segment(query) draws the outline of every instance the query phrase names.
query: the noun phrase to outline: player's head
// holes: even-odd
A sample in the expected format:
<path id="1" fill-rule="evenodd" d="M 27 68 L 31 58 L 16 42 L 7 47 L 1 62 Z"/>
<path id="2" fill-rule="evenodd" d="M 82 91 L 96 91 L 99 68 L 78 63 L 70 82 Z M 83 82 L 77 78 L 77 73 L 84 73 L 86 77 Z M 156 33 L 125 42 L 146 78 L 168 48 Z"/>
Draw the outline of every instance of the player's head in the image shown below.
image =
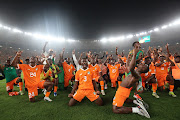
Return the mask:
<path id="1" fill-rule="evenodd" d="M 98 59 L 98 64 L 102 64 L 102 60 L 100 59 Z"/>
<path id="2" fill-rule="evenodd" d="M 61 61 L 59 59 L 58 66 L 61 67 L 63 66 Z"/>
<path id="3" fill-rule="evenodd" d="M 151 64 L 151 58 L 150 57 L 146 57 L 145 60 L 145 64 L 147 64 L 147 65 Z"/>
<path id="4" fill-rule="evenodd" d="M 10 66 L 11 60 L 9 59 L 7 60 L 6 61 L 6 65 Z"/>
<path id="5" fill-rule="evenodd" d="M 53 49 L 49 49 L 49 54 L 52 55 L 53 53 Z"/>
<path id="6" fill-rule="evenodd" d="M 66 60 L 67 64 L 70 64 L 71 60 L 72 59 L 68 58 Z"/>
<path id="7" fill-rule="evenodd" d="M 176 55 L 178 56 L 174 57 L 174 59 L 176 63 L 180 63 L 180 55 Z"/>
<path id="8" fill-rule="evenodd" d="M 124 53 L 122 51 L 121 56 L 122 57 L 124 57 Z"/>
<path id="9" fill-rule="evenodd" d="M 109 59 L 113 59 L 113 55 L 110 55 Z"/>
<path id="10" fill-rule="evenodd" d="M 87 69 L 88 65 L 88 62 L 86 58 L 82 58 L 81 60 L 81 64 L 83 68 L 83 69 Z"/>
<path id="11" fill-rule="evenodd" d="M 44 71 L 47 72 L 49 70 L 49 66 L 45 65 L 44 67 Z"/>
<path id="12" fill-rule="evenodd" d="M 110 65 L 114 65 L 115 64 L 115 60 L 114 59 L 110 59 L 109 63 Z"/>
<path id="13" fill-rule="evenodd" d="M 25 63 L 28 64 L 29 64 L 29 58 L 27 58 L 26 60 L 25 58 Z"/>
<path id="14" fill-rule="evenodd" d="M 91 60 L 91 64 L 95 65 L 93 64 L 97 63 L 95 62 L 95 58 L 92 58 Z"/>
<path id="15" fill-rule="evenodd" d="M 165 59 L 165 56 L 161 55 L 163 56 L 159 56 L 159 59 L 162 63 Z"/>
<path id="16" fill-rule="evenodd" d="M 32 57 L 30 57 L 29 63 L 34 64 L 36 63 L 36 59 L 33 55 Z"/>
<path id="17" fill-rule="evenodd" d="M 149 70 L 149 66 L 147 64 L 143 63 L 139 63 L 138 65 L 137 63 L 137 68 L 140 73 L 147 73 Z"/>
<path id="18" fill-rule="evenodd" d="M 140 49 L 141 48 L 141 44 L 137 41 L 136 41 L 131 45 L 135 48 L 137 45 Z"/>

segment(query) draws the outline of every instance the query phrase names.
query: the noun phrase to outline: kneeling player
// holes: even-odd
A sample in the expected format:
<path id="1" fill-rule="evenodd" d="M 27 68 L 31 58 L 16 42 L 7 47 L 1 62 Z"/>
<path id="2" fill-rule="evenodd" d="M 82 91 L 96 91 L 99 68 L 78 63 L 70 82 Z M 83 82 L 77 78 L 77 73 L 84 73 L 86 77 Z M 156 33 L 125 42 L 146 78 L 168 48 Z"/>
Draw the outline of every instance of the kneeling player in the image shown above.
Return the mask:
<path id="1" fill-rule="evenodd" d="M 145 73 L 148 71 L 148 66 L 144 64 L 139 64 L 135 72 L 134 68 L 135 70 L 136 60 L 136 56 L 140 48 L 136 47 L 135 48 L 133 51 L 133 56 L 130 64 L 129 69 L 131 73 L 131 74 L 126 77 L 122 82 L 119 87 L 113 100 L 113 108 L 112 108 L 114 113 L 119 114 L 135 113 L 139 113 L 137 114 L 144 116 L 148 118 L 150 118 L 150 117 L 147 111 L 142 102 L 137 99 L 138 100 L 132 100 L 128 98 L 130 94 L 131 90 L 131 88 L 135 83 L 139 81 L 140 77 L 140 75 L 138 74 Z M 125 107 L 123 106 L 124 102 L 137 104 L 139 106 L 135 107 Z"/>
<path id="2" fill-rule="evenodd" d="M 91 102 L 96 101 L 94 102 L 100 106 L 104 105 L 103 104 L 103 102 L 99 95 L 100 94 L 100 90 L 99 92 L 95 82 L 94 77 L 94 71 L 93 73 L 92 69 L 88 68 L 88 64 L 87 59 L 82 59 L 81 63 L 83 68 L 77 71 L 77 72 L 75 76 L 75 83 L 71 92 L 68 96 L 68 97 L 72 97 L 71 98 L 69 102 L 69 106 L 72 106 L 76 104 L 78 100 L 80 103 L 82 99 L 86 96 Z M 75 92 L 76 88 L 77 90 L 75 94 Z M 96 90 L 96 92 L 94 91 Z M 94 89 L 95 87 L 95 90 Z"/>
<path id="3" fill-rule="evenodd" d="M 8 61 L 7 59 L 6 64 L 6 65 L 3 72 L 5 74 L 6 82 L 6 89 L 9 95 L 9 96 L 18 95 L 20 92 L 20 95 L 23 95 L 22 89 L 23 85 L 22 79 L 19 77 L 17 75 L 15 67 L 12 66 L 9 59 Z M 13 92 L 13 88 L 14 84 L 18 84 L 19 82 L 19 87 L 20 91 L 18 92 Z"/>

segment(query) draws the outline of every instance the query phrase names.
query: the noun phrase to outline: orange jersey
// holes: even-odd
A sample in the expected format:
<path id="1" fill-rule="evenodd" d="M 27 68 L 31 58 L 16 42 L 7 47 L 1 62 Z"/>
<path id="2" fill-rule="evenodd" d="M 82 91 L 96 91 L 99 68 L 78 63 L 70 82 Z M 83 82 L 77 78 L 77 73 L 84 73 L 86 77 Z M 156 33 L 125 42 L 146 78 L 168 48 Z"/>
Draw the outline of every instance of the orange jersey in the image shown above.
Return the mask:
<path id="1" fill-rule="evenodd" d="M 98 64 L 95 64 L 94 66 L 90 64 L 89 67 L 90 68 L 91 68 L 94 73 L 95 79 L 98 75 L 99 77 L 99 73 L 101 72 L 101 70 Z"/>
<path id="2" fill-rule="evenodd" d="M 72 72 L 73 74 L 73 71 L 75 71 L 75 69 L 73 65 L 71 63 L 70 65 L 65 62 L 63 62 L 64 76 L 67 77 L 73 76 Z"/>
<path id="3" fill-rule="evenodd" d="M 170 66 L 170 62 L 166 62 L 164 63 L 160 66 L 159 67 L 155 67 L 156 69 L 156 75 L 160 75 L 164 74 L 167 75 L 168 73 L 168 67 Z M 156 64 L 161 62 L 158 62 L 160 61 L 156 62 Z"/>
<path id="4" fill-rule="evenodd" d="M 121 57 L 121 55 L 118 55 L 122 60 L 125 64 L 127 62 L 127 58 L 124 56 L 125 57 Z"/>
<path id="5" fill-rule="evenodd" d="M 31 87 L 37 85 L 40 81 L 40 75 L 44 67 L 44 65 L 37 65 L 33 67 L 29 66 L 31 65 L 25 64 L 18 64 L 18 69 L 21 69 L 23 73 L 26 87 Z"/>
<path id="6" fill-rule="evenodd" d="M 180 79 L 180 63 L 175 63 L 174 61 L 175 65 L 176 66 L 172 66 L 172 75 L 174 79 Z"/>
<path id="7" fill-rule="evenodd" d="M 94 89 L 94 87 L 92 81 L 94 79 L 95 79 L 93 70 L 89 68 L 88 68 L 85 70 L 81 69 L 77 71 L 75 77 L 75 81 L 79 81 L 79 84 L 78 89 L 85 89 L 83 90 L 88 89 Z"/>
<path id="8" fill-rule="evenodd" d="M 111 81 L 113 79 L 117 79 L 118 75 L 119 77 L 119 72 L 120 64 L 117 64 L 113 66 L 114 65 L 107 64 L 109 71 Z"/>

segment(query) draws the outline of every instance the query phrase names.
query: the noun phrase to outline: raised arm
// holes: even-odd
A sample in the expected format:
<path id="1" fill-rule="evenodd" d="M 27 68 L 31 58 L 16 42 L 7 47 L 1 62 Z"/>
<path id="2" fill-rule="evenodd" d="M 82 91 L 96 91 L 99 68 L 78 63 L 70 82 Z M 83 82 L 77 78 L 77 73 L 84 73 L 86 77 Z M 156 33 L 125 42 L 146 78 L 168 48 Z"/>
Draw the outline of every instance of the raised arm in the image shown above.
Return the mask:
<path id="1" fill-rule="evenodd" d="M 45 42 L 45 44 L 43 48 L 43 53 L 45 53 L 46 45 L 47 47 L 48 42 Z"/>
<path id="2" fill-rule="evenodd" d="M 23 51 L 18 51 L 15 56 L 11 64 L 11 66 L 15 67 L 16 68 L 17 68 L 18 58 L 21 56 L 22 52 Z"/>
<path id="3" fill-rule="evenodd" d="M 65 48 L 63 48 L 63 50 L 61 54 L 60 55 L 60 61 L 63 62 L 64 62 L 63 56 L 64 54 Z"/>
<path id="4" fill-rule="evenodd" d="M 136 62 L 136 56 L 139 51 L 139 49 L 137 45 L 133 50 L 133 56 L 129 66 L 129 71 L 131 72 L 132 76 L 138 79 L 140 77 L 135 70 Z"/>
<path id="5" fill-rule="evenodd" d="M 80 65 L 79 64 L 76 58 L 75 53 L 75 48 L 72 52 L 72 54 L 73 60 L 76 66 Z"/>
<path id="6" fill-rule="evenodd" d="M 117 56 L 118 54 L 118 48 L 117 46 L 115 50 L 116 54 Z"/>

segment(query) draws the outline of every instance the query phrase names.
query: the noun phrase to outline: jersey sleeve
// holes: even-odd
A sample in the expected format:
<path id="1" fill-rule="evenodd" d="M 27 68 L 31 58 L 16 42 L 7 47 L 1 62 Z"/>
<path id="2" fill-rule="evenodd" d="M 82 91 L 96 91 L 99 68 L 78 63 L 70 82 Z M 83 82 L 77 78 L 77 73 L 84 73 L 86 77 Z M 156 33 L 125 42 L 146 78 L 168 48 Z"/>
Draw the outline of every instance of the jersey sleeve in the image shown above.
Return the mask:
<path id="1" fill-rule="evenodd" d="M 44 65 L 38 65 L 40 71 L 42 71 L 44 69 Z"/>
<path id="2" fill-rule="evenodd" d="M 107 64 L 108 70 L 110 68 L 110 64 Z"/>
<path id="3" fill-rule="evenodd" d="M 18 69 L 17 67 L 17 69 L 23 70 L 25 68 L 25 64 L 17 64 Z"/>
<path id="4" fill-rule="evenodd" d="M 92 80 L 95 80 L 96 77 L 93 71 L 91 69 L 92 76 Z"/>
<path id="5" fill-rule="evenodd" d="M 79 72 L 80 71 L 76 72 L 75 77 L 75 81 L 79 81 Z"/>

